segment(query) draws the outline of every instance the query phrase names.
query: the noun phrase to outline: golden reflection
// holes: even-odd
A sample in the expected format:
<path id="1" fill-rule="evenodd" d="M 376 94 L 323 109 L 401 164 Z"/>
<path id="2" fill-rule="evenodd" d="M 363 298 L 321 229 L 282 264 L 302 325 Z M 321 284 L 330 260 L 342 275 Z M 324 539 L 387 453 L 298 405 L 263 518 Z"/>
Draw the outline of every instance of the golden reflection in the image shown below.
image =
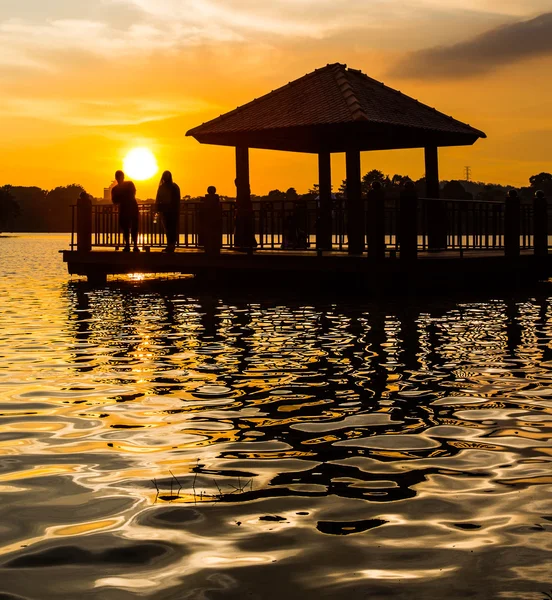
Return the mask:
<path id="1" fill-rule="evenodd" d="M 11 473 L 0 474 L 0 482 L 16 481 L 39 477 L 41 478 L 62 475 L 69 475 L 77 473 L 82 469 L 82 465 L 73 465 L 68 464 L 64 465 L 47 465 L 28 469 Z"/>
<path id="2" fill-rule="evenodd" d="M 279 406 L 278 409 L 279 412 L 294 412 L 306 408 L 315 406 L 319 406 L 328 404 L 333 402 L 330 400 L 320 400 L 312 402 L 305 402 L 300 404 L 296 404 Z"/>
<path id="3" fill-rule="evenodd" d="M 508 449 L 504 446 L 501 446 L 490 443 L 478 442 L 465 440 L 459 441 L 455 440 L 451 440 L 447 442 L 451 446 L 461 449 L 481 449 L 491 451 L 505 451 Z"/>
<path id="4" fill-rule="evenodd" d="M 460 302 L 417 299 L 381 303 L 357 298 L 341 303 L 274 298 L 250 300 L 248 294 L 220 295 L 197 288 L 147 281 L 140 276 L 118 279 L 101 289 L 61 282 L 27 298 L 14 289 L 15 299 L 30 314 L 17 324 L 0 313 L 0 341 L 11 349 L 0 354 L 0 451 L 4 455 L 0 481 L 8 499 L 1 504 L 3 529 L 11 536 L 2 550 L 19 557 L 61 545 L 126 544 L 130 555 L 147 543 L 163 549 L 158 562 L 143 560 L 135 580 L 128 563 L 115 553 L 112 573 L 100 572 L 105 564 L 87 566 L 97 585 L 133 589 L 178 586 L 191 573 L 198 588 L 211 592 L 203 578 L 209 564 L 231 578 L 247 564 L 260 568 L 293 558 L 311 583 L 387 582 L 416 579 L 424 596 L 426 581 L 445 576 L 463 582 L 472 557 L 486 572 L 497 555 L 508 565 L 521 565 L 522 556 L 536 563 L 548 553 L 539 527 L 546 528 L 551 445 L 550 422 L 552 312 L 550 300 Z M 343 523 L 340 535 L 318 529 L 319 522 Z M 370 528 L 370 522 L 385 519 L 389 524 Z M 321 561 L 317 551 L 331 557 L 331 565 Z M 348 594 L 346 588 L 335 588 L 335 597 Z M 26 517 L 14 524 L 17 510 Z M 21 545 L 41 543 L 28 551 Z"/>
<path id="5" fill-rule="evenodd" d="M 55 527 L 50 530 L 53 535 L 60 536 L 77 536 L 110 529 L 122 524 L 124 521 L 123 517 L 118 519 L 108 519 L 100 521 L 85 523 L 80 523 L 76 525 L 72 525 L 59 527 Z"/>
<path id="6" fill-rule="evenodd" d="M 313 445 L 325 443 L 330 443 L 341 440 L 340 439 L 340 438 L 334 435 L 327 435 L 325 436 L 311 439 L 301 442 L 305 445 Z"/>
<path id="7" fill-rule="evenodd" d="M 404 580 L 427 579 L 432 579 L 446 576 L 458 569 L 458 567 L 445 567 L 447 568 L 403 571 L 379 569 L 367 569 L 349 573 L 333 574 L 330 576 L 341 582 L 350 582 L 364 579 L 381 580 Z"/>

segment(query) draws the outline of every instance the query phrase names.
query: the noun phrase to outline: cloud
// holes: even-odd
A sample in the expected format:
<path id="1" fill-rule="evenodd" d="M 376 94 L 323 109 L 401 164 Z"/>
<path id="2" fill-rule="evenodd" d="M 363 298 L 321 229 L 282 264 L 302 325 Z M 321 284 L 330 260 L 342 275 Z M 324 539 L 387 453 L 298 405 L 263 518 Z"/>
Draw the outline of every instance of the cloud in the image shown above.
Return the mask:
<path id="1" fill-rule="evenodd" d="M 548 12 L 529 20 L 524 20 L 494 28 L 467 41 L 448 46 L 440 46 L 426 49 L 412 53 L 392 70 L 392 74 L 401 77 L 424 79 L 434 78 L 439 79 L 466 77 L 488 73 L 502 66 L 530 58 L 548 55 L 552 55 L 552 12 Z"/>
<path id="2" fill-rule="evenodd" d="M 51 20 L 39 24 L 13 19 L 0 23 L 0 48 L 10 49 L 10 54 L 7 58 L 13 63 L 24 66 L 52 68 L 51 61 L 47 63 L 47 57 L 55 52 L 70 53 L 76 51 L 105 58 L 133 56 L 138 56 L 157 51 L 167 51 L 183 45 L 194 46 L 206 38 L 218 41 L 232 41 L 232 36 L 216 27 L 211 28 L 209 35 L 202 36 L 200 31 L 194 27 L 185 27 L 179 23 L 170 23 L 163 26 L 145 23 L 133 23 L 123 30 L 113 28 L 107 23 L 77 19 Z"/>
<path id="3" fill-rule="evenodd" d="M 55 53 L 68 55 L 71 63 L 73 53 L 103 58 L 134 56 L 138 58 L 156 53 L 173 53 L 204 46 L 227 44 L 248 44 L 251 54 L 260 46 L 280 48 L 301 42 L 306 45 L 340 38 L 345 48 L 354 44 L 366 47 L 385 47 L 390 44 L 406 47 L 419 47 L 430 33 L 434 39 L 448 39 L 452 26 L 456 28 L 456 39 L 462 39 L 467 31 L 481 31 L 481 24 L 510 18 L 525 6 L 527 11 L 544 0 L 501 0 L 509 9 L 498 10 L 498 0 L 450 0 L 444 9 L 441 0 L 409 0 L 399 3 L 394 0 L 272 0 L 266 3 L 255 0 L 89 0 L 83 5 L 70 0 L 27 0 L 12 7 L 10 17 L 0 8 L 0 66 L 14 66 L 32 69 L 54 70 L 63 68 L 64 62 L 51 57 Z"/>
<path id="4" fill-rule="evenodd" d="M 197 100 L 181 98 L 177 103 L 159 100 L 143 99 L 139 101 L 102 101 L 82 99 L 62 100 L 58 99 L 38 98 L 34 99 L 20 97 L 0 100 L 0 118 L 20 118 L 41 119 L 68 125 L 87 126 L 107 126 L 136 125 L 169 119 L 186 114 L 193 114 L 213 108 L 208 104 Z"/>

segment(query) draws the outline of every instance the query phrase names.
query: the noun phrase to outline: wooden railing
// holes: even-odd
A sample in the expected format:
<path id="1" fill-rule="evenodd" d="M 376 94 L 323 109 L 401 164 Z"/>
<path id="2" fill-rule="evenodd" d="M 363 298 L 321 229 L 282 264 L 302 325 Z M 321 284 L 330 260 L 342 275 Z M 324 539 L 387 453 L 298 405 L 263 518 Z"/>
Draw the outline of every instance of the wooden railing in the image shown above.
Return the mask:
<path id="1" fill-rule="evenodd" d="M 461 256 L 468 250 L 499 250 L 511 255 L 538 247 L 541 254 L 548 248 L 548 237 L 546 200 L 541 197 L 530 204 L 520 203 L 519 198 L 513 197 L 500 201 L 459 200 L 414 198 L 385 199 L 376 228 L 385 255 L 396 256 L 416 255 L 421 251 L 436 250 L 457 252 Z M 335 200 L 332 207 L 331 247 L 321 248 L 317 238 L 319 210 L 315 202 L 254 201 L 252 214 L 257 250 L 348 251 L 346 201 Z M 118 221 L 118 207 L 99 204 L 73 208 L 73 231 L 71 241 L 71 249 L 120 248 L 123 242 Z M 199 248 L 203 246 L 202 232 L 209 223 L 202 223 L 201 202 L 182 202 L 180 206 L 178 248 Z M 166 242 L 161 222 L 157 218 L 152 204 L 139 204 L 139 245 L 146 249 L 163 247 Z M 221 202 L 222 248 L 233 248 L 236 208 L 234 202 Z M 365 200 L 364 205 L 364 248 L 369 250 L 371 241 L 368 231 L 374 232 L 373 213 Z M 81 237 L 91 238 L 88 246 L 79 242 L 77 232 L 81 228 Z M 91 222 L 83 232 L 83 225 L 89 217 Z M 535 235 L 540 237 L 535 244 Z"/>

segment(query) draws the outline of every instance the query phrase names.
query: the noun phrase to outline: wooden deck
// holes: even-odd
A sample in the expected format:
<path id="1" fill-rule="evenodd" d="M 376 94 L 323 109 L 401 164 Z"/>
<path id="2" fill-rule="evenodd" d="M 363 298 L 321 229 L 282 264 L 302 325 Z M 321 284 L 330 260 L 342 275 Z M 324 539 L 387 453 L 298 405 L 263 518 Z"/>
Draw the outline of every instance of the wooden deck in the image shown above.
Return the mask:
<path id="1" fill-rule="evenodd" d="M 213 280 L 225 278 L 270 279 L 282 281 L 282 276 L 296 280 L 328 282 L 338 279 L 368 284 L 401 281 L 418 281 L 424 284 L 437 281 L 472 285 L 482 283 L 545 279 L 552 275 L 552 255 L 545 257 L 535 257 L 531 251 L 522 251 L 518 258 L 506 258 L 503 251 L 464 251 L 461 256 L 458 251 L 435 252 L 419 252 L 417 260 L 404 261 L 399 257 L 390 256 L 382 260 L 373 260 L 364 255 L 352 255 L 342 252 L 326 252 L 319 254 L 312 251 L 266 250 L 247 253 L 225 250 L 218 255 L 209 255 L 198 249 L 180 249 L 171 255 L 154 250 L 149 252 L 131 253 L 109 250 L 87 252 L 63 251 L 63 260 L 67 263 L 69 274 L 87 276 L 89 281 L 102 283 L 108 275 L 145 273 L 159 274 L 174 273 L 191 274 Z"/>

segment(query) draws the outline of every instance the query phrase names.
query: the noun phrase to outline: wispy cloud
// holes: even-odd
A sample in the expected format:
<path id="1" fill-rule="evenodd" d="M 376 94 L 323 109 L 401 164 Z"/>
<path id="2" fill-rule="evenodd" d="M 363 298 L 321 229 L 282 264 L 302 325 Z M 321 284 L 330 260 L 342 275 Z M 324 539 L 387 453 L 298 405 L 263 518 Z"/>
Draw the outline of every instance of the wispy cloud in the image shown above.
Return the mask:
<path id="1" fill-rule="evenodd" d="M 108 57 L 142 56 L 155 52 L 173 52 L 200 46 L 232 42 L 252 44 L 250 51 L 255 52 L 255 45 L 318 41 L 351 33 L 351 41 L 365 45 L 381 43 L 385 33 L 396 45 L 402 38 L 411 40 L 413 36 L 396 35 L 408 29 L 430 33 L 432 19 L 439 19 L 439 27 L 432 32 L 439 39 L 439 31 L 449 29 L 456 15 L 461 13 L 470 24 L 478 19 L 496 22 L 488 15 L 513 15 L 539 6 L 542 0 L 449 0 L 444 8 L 441 0 L 409 0 L 399 3 L 394 0 L 272 0 L 266 3 L 255 0 L 88 0 L 85 8 L 77 9 L 73 0 L 58 0 L 46 3 L 41 0 L 21 0 L 24 11 L 16 4 L 8 13 L 0 6 L 0 63 L 36 69 L 62 67 L 62 63 L 48 60 L 53 52 L 78 52 L 93 56 Z"/>
<path id="2" fill-rule="evenodd" d="M 467 41 L 448 46 L 439 46 L 412 53 L 394 68 L 393 73 L 398 76 L 416 78 L 454 78 L 471 76 L 490 72 L 501 66 L 537 56 L 552 55 L 552 11 L 529 20 L 520 21 L 492 29 Z"/>
<path id="3" fill-rule="evenodd" d="M 132 55 L 138 56 L 155 51 L 169 50 L 183 44 L 194 45 L 204 39 L 198 30 L 191 27 L 185 29 L 180 23 L 171 23 L 163 27 L 145 23 L 133 23 L 123 30 L 113 28 L 106 23 L 83 20 L 50 20 L 39 24 L 18 20 L 8 20 L 0 24 L 0 48 L 10 48 L 9 60 L 13 63 L 35 67 L 48 65 L 43 53 L 64 52 L 68 53 L 77 51 L 92 55 L 111 58 Z M 210 38 L 219 41 L 229 41 L 232 36 L 215 28 L 210 31 Z"/>
<path id="4" fill-rule="evenodd" d="M 164 101 L 149 100 L 118 102 L 112 101 L 100 101 L 81 99 L 65 100 L 41 98 L 34 99 L 21 97 L 0 100 L 0 117 L 41 119 L 69 125 L 86 126 L 110 126 L 133 125 L 173 118 L 185 114 L 200 112 L 211 107 L 207 104 L 199 101 L 182 99 L 177 103 L 171 103 Z"/>

